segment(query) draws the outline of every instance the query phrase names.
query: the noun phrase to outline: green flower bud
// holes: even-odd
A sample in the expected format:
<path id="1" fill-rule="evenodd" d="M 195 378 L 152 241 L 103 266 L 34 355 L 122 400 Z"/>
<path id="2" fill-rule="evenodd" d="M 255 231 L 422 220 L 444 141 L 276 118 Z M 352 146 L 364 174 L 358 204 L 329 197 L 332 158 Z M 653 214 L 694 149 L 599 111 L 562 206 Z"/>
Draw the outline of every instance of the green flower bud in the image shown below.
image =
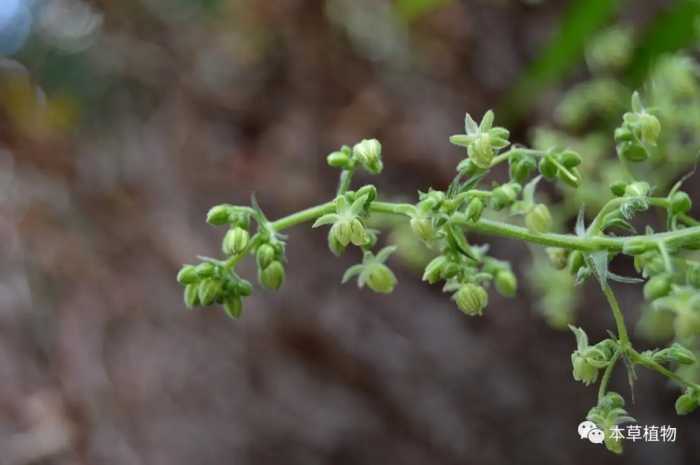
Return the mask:
<path id="1" fill-rule="evenodd" d="M 465 213 L 467 220 L 474 222 L 478 221 L 480 218 L 484 208 L 484 204 L 480 198 L 474 198 L 469 201 Z"/>
<path id="2" fill-rule="evenodd" d="M 630 162 L 641 162 L 645 161 L 648 157 L 648 153 L 645 147 L 638 143 L 631 141 L 627 142 L 623 142 L 617 145 L 617 151 L 619 156 Z"/>
<path id="3" fill-rule="evenodd" d="M 206 278 L 214 276 L 216 268 L 212 263 L 207 262 L 203 262 L 196 266 L 195 270 L 199 278 Z"/>
<path id="4" fill-rule="evenodd" d="M 375 263 L 368 266 L 366 281 L 366 284 L 374 291 L 378 293 L 390 293 L 394 290 L 397 280 L 393 272 L 385 265 L 381 263 Z"/>
<path id="5" fill-rule="evenodd" d="M 371 174 L 377 174 L 381 172 L 383 167 L 381 156 L 381 145 L 379 141 L 375 139 L 365 139 L 353 146 L 353 154 L 356 160 Z"/>
<path id="6" fill-rule="evenodd" d="M 191 265 L 186 265 L 182 267 L 177 276 L 177 281 L 181 284 L 185 285 L 190 284 L 197 282 L 199 278 L 195 267 Z"/>
<path id="7" fill-rule="evenodd" d="M 268 267 L 272 262 L 275 258 L 276 254 L 273 246 L 269 244 L 265 243 L 259 246 L 256 252 L 256 261 L 259 268 L 264 269 Z"/>
<path id="8" fill-rule="evenodd" d="M 572 373 L 575 381 L 579 381 L 586 385 L 589 385 L 597 381 L 599 368 L 597 368 L 589 363 L 586 357 L 583 356 L 577 352 L 573 352 L 571 359 L 573 369 Z"/>
<path id="9" fill-rule="evenodd" d="M 645 197 L 648 195 L 650 188 L 649 184 L 645 182 L 635 182 L 628 185 L 625 190 L 625 196 L 630 197 Z"/>
<path id="10" fill-rule="evenodd" d="M 232 205 L 223 204 L 212 207 L 208 212 L 206 221 L 210 224 L 215 225 L 221 225 L 228 224 L 231 218 L 234 213 Z"/>
<path id="11" fill-rule="evenodd" d="M 690 365 L 696 363 L 696 357 L 694 353 L 680 344 L 675 342 L 671 347 L 667 348 L 655 353 L 652 358 L 658 363 L 674 362 L 683 365 Z"/>
<path id="12" fill-rule="evenodd" d="M 187 284 L 184 291 L 184 302 L 188 308 L 192 308 L 200 303 L 198 295 L 198 291 L 199 287 L 195 282 L 191 284 Z"/>
<path id="13" fill-rule="evenodd" d="M 515 296 L 517 290 L 518 284 L 517 279 L 513 272 L 509 270 L 504 270 L 497 272 L 494 280 L 495 288 L 500 294 L 506 297 L 511 297 Z"/>
<path id="14" fill-rule="evenodd" d="M 349 222 L 345 220 L 340 220 L 335 223 L 331 226 L 329 233 L 329 240 L 331 238 L 343 247 L 346 247 L 350 242 L 352 232 L 351 227 Z"/>
<path id="15" fill-rule="evenodd" d="M 285 276 L 285 271 L 281 262 L 277 261 L 273 261 L 270 265 L 261 271 L 259 269 L 259 280 L 261 284 L 268 289 L 277 290 L 282 286 Z"/>
<path id="16" fill-rule="evenodd" d="M 330 153 L 327 157 L 327 162 L 329 166 L 336 168 L 347 169 L 352 165 L 351 159 L 349 154 L 344 151 L 337 151 Z"/>
<path id="17" fill-rule="evenodd" d="M 461 286 L 457 292 L 452 297 L 461 311 L 470 316 L 482 315 L 484 309 L 488 304 L 488 295 L 484 288 L 474 284 L 468 283 Z"/>
<path id="18" fill-rule="evenodd" d="M 675 403 L 675 409 L 678 415 L 685 415 L 690 413 L 694 411 L 698 406 L 698 396 L 691 391 L 686 389 L 686 392 L 680 396 L 678 398 Z"/>
<path id="19" fill-rule="evenodd" d="M 252 295 L 252 286 L 250 282 L 244 279 L 240 279 L 242 280 L 237 281 L 235 287 L 235 294 L 245 297 Z"/>
<path id="20" fill-rule="evenodd" d="M 575 167 L 581 164 L 582 160 L 581 156 L 576 152 L 572 150 L 564 150 L 558 157 L 561 164 L 570 169 Z"/>
<path id="21" fill-rule="evenodd" d="M 548 207 L 544 204 L 538 204 L 526 215 L 525 222 L 527 227 L 531 232 L 540 233 L 545 233 L 549 231 L 551 227 L 552 219 Z"/>
<path id="22" fill-rule="evenodd" d="M 429 241 L 433 239 L 435 233 L 431 219 L 427 217 L 418 216 L 414 216 L 410 221 L 410 225 L 414 233 L 420 237 L 423 241 Z"/>
<path id="23" fill-rule="evenodd" d="M 688 194 L 682 191 L 678 191 L 673 194 L 670 199 L 671 205 L 671 210 L 674 215 L 686 213 L 690 210 L 692 206 L 692 202 Z"/>
<path id="24" fill-rule="evenodd" d="M 648 280 L 644 287 L 644 299 L 651 301 L 663 297 L 669 294 L 671 290 L 671 278 L 667 275 L 657 275 Z"/>
<path id="25" fill-rule="evenodd" d="M 241 317 L 242 311 L 242 299 L 238 296 L 229 296 L 224 302 L 224 309 L 227 316 L 232 319 L 237 319 Z"/>
<path id="26" fill-rule="evenodd" d="M 480 133 L 472 143 L 468 147 L 468 153 L 469 157 L 478 168 L 485 169 L 490 168 L 493 159 L 495 155 L 495 151 L 492 145 L 491 136 L 487 133 Z"/>
<path id="27" fill-rule="evenodd" d="M 510 183 L 506 184 L 503 184 L 492 191 L 491 204 L 495 210 L 500 210 L 513 204 L 521 190 L 521 185 L 514 183 Z"/>
<path id="28" fill-rule="evenodd" d="M 660 123 L 657 117 L 649 113 L 644 112 L 639 115 L 639 126 L 642 140 L 645 144 L 656 145 L 661 129 Z"/>
<path id="29" fill-rule="evenodd" d="M 554 179 L 557 175 L 559 169 L 553 159 L 549 156 L 545 156 L 540 160 L 539 167 L 540 172 L 545 178 L 550 179 Z"/>
<path id="30" fill-rule="evenodd" d="M 510 163 L 510 171 L 509 171 L 511 179 L 519 183 L 524 183 L 531 175 L 537 167 L 537 164 L 534 158 L 530 156 L 525 156 Z"/>
<path id="31" fill-rule="evenodd" d="M 330 233 L 329 231 L 328 238 L 328 244 L 329 248 L 334 255 L 339 256 L 345 251 L 347 244 L 342 244 L 332 232 L 332 227 Z"/>
<path id="32" fill-rule="evenodd" d="M 440 255 L 432 260 L 425 268 L 422 280 L 426 281 L 430 284 L 433 284 L 439 281 L 443 277 L 443 273 L 445 266 L 449 263 L 447 257 Z"/>
<path id="33" fill-rule="evenodd" d="M 617 181 L 610 185 L 610 189 L 614 196 L 621 197 L 625 195 L 625 191 L 628 184 L 622 181 Z"/>
<path id="34" fill-rule="evenodd" d="M 207 278 L 199 283 L 198 288 L 198 297 L 201 304 L 205 306 L 210 305 L 216 301 L 220 296 L 222 288 L 221 282 L 215 279 L 211 278 Z"/>
<path id="35" fill-rule="evenodd" d="M 568 260 L 569 256 L 569 252 L 565 249 L 557 247 L 549 247 L 545 249 L 549 259 L 549 260 L 553 267 L 559 270 L 561 270 L 567 267 Z"/>
<path id="36" fill-rule="evenodd" d="M 249 238 L 249 232 L 240 227 L 236 227 L 229 229 L 224 237 L 222 244 L 222 250 L 224 254 L 231 255 L 237 255 L 243 252 L 248 244 Z"/>
<path id="37" fill-rule="evenodd" d="M 480 169 L 471 159 L 468 158 L 463 160 L 457 165 L 456 170 L 457 172 L 462 173 L 466 177 L 470 177 L 476 174 Z"/>
<path id="38" fill-rule="evenodd" d="M 369 236 L 364 226 L 359 219 L 353 218 L 350 223 L 350 242 L 357 246 L 362 246 L 367 244 L 370 240 Z"/>

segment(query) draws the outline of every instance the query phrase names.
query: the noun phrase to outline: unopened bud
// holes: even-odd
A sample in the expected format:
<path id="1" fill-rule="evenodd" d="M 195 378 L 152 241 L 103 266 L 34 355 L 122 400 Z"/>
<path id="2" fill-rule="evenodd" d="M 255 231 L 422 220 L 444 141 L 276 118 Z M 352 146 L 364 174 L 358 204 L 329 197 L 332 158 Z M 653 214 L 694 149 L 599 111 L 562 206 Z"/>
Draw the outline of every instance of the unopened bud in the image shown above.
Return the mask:
<path id="1" fill-rule="evenodd" d="M 487 133 L 481 133 L 468 147 L 468 153 L 469 157 L 478 168 L 485 169 L 491 168 L 490 167 L 495 154 L 490 135 Z"/>
<path id="2" fill-rule="evenodd" d="M 198 288 L 198 297 L 201 304 L 205 306 L 210 305 L 216 301 L 220 294 L 221 290 L 221 283 L 217 280 L 212 278 L 208 278 L 199 283 Z"/>
<path id="3" fill-rule="evenodd" d="M 331 153 L 327 157 L 327 162 L 329 166 L 337 168 L 345 169 L 351 166 L 351 159 L 348 153 L 341 151 L 336 151 Z"/>
<path id="4" fill-rule="evenodd" d="M 474 284 L 468 283 L 461 286 L 457 292 L 452 296 L 461 311 L 470 316 L 482 315 L 484 309 L 488 304 L 488 294 L 483 287 Z"/>
<path id="5" fill-rule="evenodd" d="M 186 285 L 191 284 L 197 282 L 199 278 L 195 267 L 191 265 L 186 265 L 182 267 L 177 276 L 177 281 L 181 284 Z"/>
<path id="6" fill-rule="evenodd" d="M 549 231 L 551 227 L 552 219 L 548 207 L 544 204 L 538 204 L 526 215 L 525 222 L 529 231 L 537 233 L 545 233 Z"/>
<path id="7" fill-rule="evenodd" d="M 512 271 L 508 270 L 503 270 L 498 272 L 497 271 L 494 281 L 495 287 L 498 292 L 502 295 L 506 297 L 513 297 L 516 293 L 518 285 L 516 277 Z"/>
<path id="8" fill-rule="evenodd" d="M 223 204 L 212 207 L 208 212 L 206 221 L 210 224 L 215 225 L 221 225 L 228 224 L 233 213 L 233 207 L 230 205 Z"/>
<path id="9" fill-rule="evenodd" d="M 242 299 L 238 296 L 231 296 L 225 300 L 224 305 L 224 309 L 226 314 L 229 318 L 236 319 L 240 318 L 242 311 Z"/>
<path id="10" fill-rule="evenodd" d="M 678 191 L 673 194 L 670 199 L 672 212 L 677 215 L 678 214 L 686 213 L 690 210 L 692 206 L 692 202 L 688 194 L 682 191 Z"/>
<path id="11" fill-rule="evenodd" d="M 275 258 L 275 251 L 273 246 L 266 243 L 259 246 L 256 253 L 256 261 L 259 268 L 264 269 L 268 267 L 272 262 Z"/>
<path id="12" fill-rule="evenodd" d="M 285 271 L 281 262 L 277 261 L 273 261 L 270 265 L 261 271 L 259 271 L 259 279 L 261 284 L 268 289 L 276 290 L 280 288 L 284 281 L 285 275 Z"/>
<path id="13" fill-rule="evenodd" d="M 353 146 L 353 153 L 355 157 L 367 171 L 373 174 L 377 174 L 381 172 L 383 167 L 381 156 L 381 143 L 376 139 L 365 139 Z"/>
<path id="14" fill-rule="evenodd" d="M 369 267 L 366 283 L 373 291 L 380 293 L 390 293 L 394 290 L 397 280 L 393 272 L 385 265 L 377 262 L 376 264 L 368 265 Z"/>
<path id="15" fill-rule="evenodd" d="M 224 238 L 222 244 L 222 250 L 224 254 L 231 255 L 237 255 L 244 251 L 249 242 L 249 232 L 240 227 L 235 227 L 228 230 Z"/>

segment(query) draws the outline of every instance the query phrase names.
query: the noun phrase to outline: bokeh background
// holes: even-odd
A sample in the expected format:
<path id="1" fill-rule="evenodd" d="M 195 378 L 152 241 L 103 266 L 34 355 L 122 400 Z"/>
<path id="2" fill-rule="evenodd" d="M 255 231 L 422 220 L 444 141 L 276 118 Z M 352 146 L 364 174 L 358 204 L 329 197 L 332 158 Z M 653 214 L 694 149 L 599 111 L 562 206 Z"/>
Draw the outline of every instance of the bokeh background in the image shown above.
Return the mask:
<path id="1" fill-rule="evenodd" d="M 582 51 L 599 30 L 619 24 L 634 31 L 633 57 L 622 78 L 630 85 L 643 82 L 650 64 L 663 52 L 685 49 L 693 54 L 697 1 L 335 0 L 3 0 L 0 4 L 0 254 L 0 464 L 480 464 L 699 463 L 700 417 L 677 417 L 672 410 L 677 391 L 656 375 L 641 371 L 630 410 L 641 424 L 677 426 L 676 443 L 626 443 L 625 456 L 617 457 L 577 437 L 576 427 L 595 400 L 595 391 L 571 380 L 572 334 L 554 328 L 538 308 L 539 294 L 525 283 L 535 272 L 530 250 L 523 244 L 489 239 L 494 256 L 514 261 L 523 289 L 514 301 L 494 296 L 485 318 L 467 319 L 444 294 L 420 281 L 421 250 L 412 250 L 392 262 L 401 283 L 391 297 L 339 285 L 343 270 L 359 259 L 355 250 L 338 259 L 326 249 L 325 232 L 302 227 L 289 232 L 287 282 L 278 294 L 260 291 L 246 301 L 244 318 L 233 323 L 219 310 L 186 311 L 174 276 L 181 263 L 218 252 L 222 231 L 204 224 L 207 208 L 220 202 L 247 203 L 253 192 L 268 216 L 277 217 L 331 198 L 337 174 L 325 165 L 325 154 L 367 136 L 383 142 L 385 171 L 374 181 L 385 198 L 413 200 L 418 189 L 447 186 L 463 153 L 448 143 L 448 135 L 461 132 L 465 110 L 476 115 L 495 107 L 498 122 L 512 127 L 515 141 L 527 142 L 535 125 L 556 125 L 555 107 L 569 88 L 592 77 Z M 609 312 L 594 284 L 588 284 L 579 300 L 577 321 L 597 340 L 612 326 Z M 619 288 L 630 321 L 638 319 L 639 288 Z M 632 399 L 622 375 L 612 385 Z M 404 240 L 400 229 L 390 229 L 389 240 Z M 245 264 L 242 275 L 255 276 L 253 264 Z"/>

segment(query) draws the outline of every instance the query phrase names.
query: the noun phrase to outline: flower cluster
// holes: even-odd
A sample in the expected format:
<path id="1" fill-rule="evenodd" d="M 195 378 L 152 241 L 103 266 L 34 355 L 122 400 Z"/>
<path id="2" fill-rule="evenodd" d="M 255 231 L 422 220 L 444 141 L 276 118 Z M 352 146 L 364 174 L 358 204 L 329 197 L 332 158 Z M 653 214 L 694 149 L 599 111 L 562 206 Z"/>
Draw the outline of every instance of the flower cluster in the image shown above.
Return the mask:
<path id="1" fill-rule="evenodd" d="M 380 231 L 371 227 L 373 216 L 390 215 L 407 220 L 407 227 L 433 256 L 423 269 L 423 280 L 431 284 L 441 282 L 459 311 L 470 316 L 482 316 L 489 303 L 492 288 L 505 299 L 515 297 L 519 282 L 509 262 L 491 254 L 488 245 L 474 243 L 474 235 L 494 235 L 545 246 L 545 254 L 552 266 L 545 273 L 539 261 L 536 276 L 558 276 L 547 283 L 550 288 L 560 283 L 565 287 L 591 279 L 597 281 L 610 306 L 616 326 L 608 338 L 591 345 L 584 330 L 570 325 L 577 343 L 571 357 L 573 379 L 587 385 L 599 383 L 597 404 L 587 417 L 606 432 L 631 419 L 625 410 L 623 397 L 607 389 L 613 372 L 622 360 L 633 381 L 636 365 L 653 370 L 679 384 L 684 390 L 675 404 L 678 414 L 688 414 L 700 404 L 700 384 L 683 369 L 698 369 L 695 354 L 700 334 L 700 264 L 691 254 L 700 247 L 700 222 L 691 217 L 692 203 L 690 196 L 681 190 L 685 177 L 660 196 L 653 186 L 653 179 L 628 172 L 597 193 L 608 197 L 587 226 L 585 209 L 580 209 L 574 232 L 551 232 L 562 224 L 538 190 L 541 182 L 551 181 L 565 193 L 576 192 L 585 186 L 585 159 L 577 151 L 557 143 L 537 149 L 509 143 L 509 131 L 494 125 L 494 113 L 488 110 L 478 125 L 469 114 L 465 119 L 465 134 L 450 137 L 452 143 L 466 148 L 466 157 L 458 164 L 457 175 L 446 189 L 431 188 L 419 194 L 415 204 L 380 201 L 376 186 L 366 185 L 352 191 L 352 177 L 358 168 L 375 175 L 383 169 L 381 144 L 375 139 L 362 140 L 352 147 L 344 146 L 327 156 L 328 165 L 341 170 L 339 186 L 332 200 L 270 222 L 253 198 L 252 206 L 219 205 L 211 209 L 206 220 L 213 225 L 228 227 L 222 239 L 223 260 L 204 258 L 201 264 L 184 266 L 177 279 L 185 288 L 185 302 L 189 307 L 222 304 L 229 317 L 240 317 L 243 298 L 251 294 L 251 284 L 236 274 L 236 266 L 248 256 L 255 256 L 259 282 L 263 287 L 277 291 L 284 283 L 286 238 L 280 232 L 297 224 L 313 222 L 313 228 L 328 226 L 328 247 L 335 256 L 357 247 L 363 260 L 345 271 L 342 282 L 356 278 L 358 286 L 383 294 L 394 292 L 398 279 L 386 263 L 398 247 L 392 244 L 374 251 L 380 241 Z M 657 314 L 671 314 L 676 340 L 666 347 L 638 352 L 631 341 L 623 312 L 611 286 L 612 281 L 630 284 L 645 282 L 642 294 Z M 662 136 L 660 120 L 642 105 L 640 95 L 633 94 L 631 106 L 615 136 L 621 165 L 652 163 Z M 640 213 L 654 208 L 666 214 L 665 228 L 658 233 L 648 224 L 641 235 L 634 222 L 640 220 Z M 619 255 L 631 257 L 640 277 L 620 276 L 609 270 L 609 263 Z M 508 165 L 508 179 L 487 184 L 484 179 L 499 165 Z M 606 436 L 606 445 L 612 452 L 621 452 L 621 442 Z M 558 319 L 558 326 L 565 326 L 566 320 Z"/>

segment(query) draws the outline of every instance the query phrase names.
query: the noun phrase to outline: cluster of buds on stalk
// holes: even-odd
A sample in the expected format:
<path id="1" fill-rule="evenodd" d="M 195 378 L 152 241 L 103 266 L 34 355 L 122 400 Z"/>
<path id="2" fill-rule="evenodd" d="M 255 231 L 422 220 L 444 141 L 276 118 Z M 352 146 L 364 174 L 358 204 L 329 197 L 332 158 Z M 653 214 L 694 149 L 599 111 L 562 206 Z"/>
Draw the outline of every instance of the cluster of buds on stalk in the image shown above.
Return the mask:
<path id="1" fill-rule="evenodd" d="M 279 232 L 297 224 L 314 221 L 313 228 L 328 226 L 327 243 L 332 253 L 339 256 L 354 245 L 362 253 L 362 261 L 346 270 L 341 282 L 356 279 L 358 286 L 383 294 L 394 292 L 398 280 L 386 263 L 397 248 L 394 244 L 374 251 L 380 232 L 370 227 L 373 214 L 389 214 L 407 218 L 410 229 L 432 255 L 423 272 L 423 280 L 431 284 L 441 282 L 460 311 L 469 316 L 481 316 L 488 304 L 490 287 L 505 298 L 514 298 L 519 284 L 509 262 L 490 255 L 489 245 L 475 245 L 471 233 L 491 233 L 547 246 L 546 255 L 558 273 L 568 279 L 548 282 L 574 284 L 595 276 L 611 306 L 618 334 L 592 345 L 583 329 L 571 326 L 577 345 L 571 356 L 573 379 L 587 385 L 600 382 L 598 403 L 587 416 L 606 432 L 630 418 L 624 408 L 624 398 L 606 388 L 618 360 L 625 360 L 632 381 L 634 365 L 644 366 L 682 383 L 685 389 L 676 402 L 677 413 L 686 414 L 700 405 L 700 385 L 679 375 L 686 367 L 697 369 L 695 352 L 700 351 L 700 263 L 682 252 L 700 248 L 700 222 L 690 217 L 692 203 L 689 195 L 680 189 L 686 177 L 677 182 L 666 197 L 655 197 L 651 182 L 635 178 L 630 172 L 609 186 L 613 196 L 601 209 L 587 228 L 582 207 L 573 234 L 555 234 L 550 232 L 563 218 L 553 217 L 544 194 L 536 192 L 542 179 L 565 185 L 565 193 L 580 190 L 584 164 L 580 153 L 557 143 L 539 150 L 510 144 L 508 130 L 494 125 L 494 112 L 486 112 L 478 125 L 470 115 L 465 116 L 465 134 L 450 136 L 450 142 L 466 148 L 466 157 L 457 165 L 457 175 L 446 189 L 421 191 L 415 204 L 378 201 L 377 189 L 372 184 L 351 190 L 352 175 L 360 168 L 373 175 L 383 171 L 382 146 L 376 139 L 365 139 L 352 146 L 344 146 L 326 156 L 328 164 L 342 171 L 334 199 L 270 223 L 253 199 L 252 208 L 226 204 L 213 207 L 206 216 L 209 224 L 228 227 L 222 241 L 223 260 L 206 258 L 198 265 L 185 265 L 177 276 L 184 289 L 187 307 L 222 304 L 230 317 L 240 317 L 243 298 L 251 294 L 251 284 L 236 274 L 236 265 L 250 254 L 256 258 L 259 284 L 275 291 L 285 282 L 285 238 Z M 609 281 L 631 284 L 644 282 L 643 294 L 653 313 L 672 315 L 675 340 L 669 347 L 639 353 L 634 349 Z M 642 161 L 657 143 L 661 128 L 657 117 L 643 107 L 637 93 L 632 97 L 632 106 L 615 135 L 620 157 L 626 161 Z M 632 223 L 638 214 L 654 207 L 666 211 L 666 232 L 658 233 L 649 227 L 640 235 Z M 610 261 L 619 254 L 633 257 L 635 268 L 643 279 L 616 275 L 608 269 Z M 486 186 L 483 179 L 500 163 L 508 163 L 508 179 Z M 620 442 L 606 436 L 606 447 L 615 452 L 622 451 Z M 490 217 L 515 217 L 511 224 Z M 568 321 L 552 318 L 563 328 Z M 621 230 L 631 236 L 616 234 Z"/>
<path id="2" fill-rule="evenodd" d="M 630 162 L 641 162 L 648 159 L 653 148 L 656 147 L 661 130 L 659 119 L 643 106 L 639 95 L 636 91 L 632 96 L 631 103 L 632 111 L 628 112 L 623 115 L 623 124 L 615 130 L 614 136 L 618 155 L 623 159 Z"/>

